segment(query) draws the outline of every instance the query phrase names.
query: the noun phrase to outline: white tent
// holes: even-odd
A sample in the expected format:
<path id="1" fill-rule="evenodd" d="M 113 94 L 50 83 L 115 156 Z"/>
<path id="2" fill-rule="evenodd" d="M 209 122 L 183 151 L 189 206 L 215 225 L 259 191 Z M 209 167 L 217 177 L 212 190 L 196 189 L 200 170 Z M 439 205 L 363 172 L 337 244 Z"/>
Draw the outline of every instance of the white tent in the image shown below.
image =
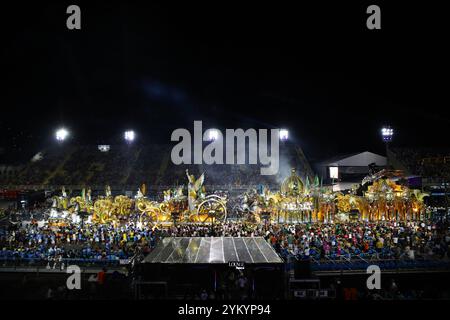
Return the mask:
<path id="1" fill-rule="evenodd" d="M 369 165 L 373 164 L 378 167 L 385 167 L 387 164 L 387 158 L 383 156 L 367 151 L 364 152 L 344 155 L 343 155 L 318 163 L 316 167 L 318 173 L 324 180 L 331 179 L 330 171 L 330 167 L 335 167 L 333 171 L 338 176 L 333 187 L 334 191 L 349 189 L 354 183 L 360 183 L 365 176 L 369 173 Z"/>
<path id="2" fill-rule="evenodd" d="M 366 167 L 370 164 L 374 163 L 377 166 L 386 166 L 387 162 L 387 158 L 383 156 L 367 151 L 355 154 L 346 155 L 329 160 L 321 163 L 320 166 L 324 166 L 331 167 L 329 166 L 344 167 Z"/>

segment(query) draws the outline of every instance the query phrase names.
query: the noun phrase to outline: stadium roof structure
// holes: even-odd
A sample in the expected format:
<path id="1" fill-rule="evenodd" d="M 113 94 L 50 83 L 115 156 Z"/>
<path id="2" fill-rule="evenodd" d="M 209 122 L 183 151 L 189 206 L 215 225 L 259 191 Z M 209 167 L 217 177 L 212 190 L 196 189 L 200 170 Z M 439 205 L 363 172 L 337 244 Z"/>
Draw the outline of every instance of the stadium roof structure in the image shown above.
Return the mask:
<path id="1" fill-rule="evenodd" d="M 270 264 L 283 262 L 269 243 L 261 237 L 167 237 L 162 239 L 153 251 L 144 259 L 144 263 L 194 264 L 222 264 L 232 262 L 243 262 L 247 264 Z"/>
<path id="2" fill-rule="evenodd" d="M 365 167 L 372 163 L 374 163 L 379 166 L 385 166 L 387 163 L 387 158 L 383 156 L 367 151 L 364 152 L 356 153 L 339 156 L 323 161 L 318 164 L 320 166 L 347 166 L 358 167 L 360 166 Z"/>

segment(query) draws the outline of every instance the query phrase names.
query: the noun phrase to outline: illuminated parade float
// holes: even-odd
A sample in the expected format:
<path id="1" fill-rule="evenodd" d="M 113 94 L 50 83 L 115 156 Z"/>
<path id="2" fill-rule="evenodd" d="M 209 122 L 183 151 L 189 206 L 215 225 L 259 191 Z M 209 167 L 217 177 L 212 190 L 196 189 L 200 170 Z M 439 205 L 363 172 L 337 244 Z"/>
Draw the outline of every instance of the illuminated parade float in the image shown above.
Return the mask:
<path id="1" fill-rule="evenodd" d="M 281 184 L 279 190 L 272 191 L 263 186 L 259 192 L 254 188 L 240 194 L 231 202 L 228 195 L 222 192 L 207 193 L 204 184 L 204 173 L 197 179 L 186 170 L 188 184 L 186 193 L 183 185 L 164 191 L 162 201 L 151 200 L 147 195 L 147 188 L 144 183 L 133 198 L 123 195 L 113 196 L 110 187 L 106 186 L 104 195 L 93 199 L 90 188 L 82 189 L 81 194 L 75 197 L 68 197 L 66 190 L 62 188 L 61 195 L 53 197 L 52 205 L 47 214 L 49 224 L 57 225 L 75 223 L 112 224 L 117 227 L 122 222 L 135 221 L 140 227 L 150 222 L 168 226 L 178 223 L 200 223 L 211 224 L 225 222 L 229 219 L 243 221 L 250 224 L 269 223 L 309 223 L 314 222 L 333 223 L 357 221 L 410 221 L 430 218 L 423 201 L 427 194 L 395 181 L 389 177 L 389 172 L 381 172 L 375 177 L 363 181 L 361 185 L 356 185 L 346 193 L 334 191 L 328 186 L 322 186 L 317 176 L 310 182 L 309 176 L 302 180 L 297 174 L 294 168 L 291 173 Z"/>

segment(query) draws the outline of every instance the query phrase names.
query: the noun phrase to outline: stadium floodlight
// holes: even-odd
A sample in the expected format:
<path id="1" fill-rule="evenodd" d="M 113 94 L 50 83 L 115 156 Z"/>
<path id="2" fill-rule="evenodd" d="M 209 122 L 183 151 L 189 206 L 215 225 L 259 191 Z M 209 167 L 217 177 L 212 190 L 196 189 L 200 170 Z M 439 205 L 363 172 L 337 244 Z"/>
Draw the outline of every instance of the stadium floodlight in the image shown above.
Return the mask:
<path id="1" fill-rule="evenodd" d="M 219 135 L 218 130 L 214 129 L 210 129 L 208 133 L 208 137 L 209 141 L 214 141 L 218 139 Z"/>
<path id="2" fill-rule="evenodd" d="M 56 131 L 55 136 L 57 141 L 63 141 L 68 137 L 69 133 L 65 128 L 61 128 Z"/>
<path id="3" fill-rule="evenodd" d="M 98 150 L 101 152 L 108 152 L 110 149 L 110 145 L 98 145 Z"/>
<path id="4" fill-rule="evenodd" d="M 388 126 L 387 127 L 383 127 L 381 130 L 381 134 L 382 134 L 383 141 L 387 143 L 392 141 L 392 139 L 394 132 L 392 128 Z"/>
<path id="5" fill-rule="evenodd" d="M 279 137 L 281 141 L 285 141 L 288 140 L 289 135 L 289 131 L 285 129 L 280 129 L 279 133 Z"/>
<path id="6" fill-rule="evenodd" d="M 394 132 L 394 131 L 390 126 L 386 126 L 382 128 L 381 131 L 382 138 L 385 143 L 386 147 L 386 166 L 390 168 L 389 150 L 388 146 L 392 139 Z"/>
<path id="7" fill-rule="evenodd" d="M 132 130 L 126 130 L 124 134 L 124 138 L 127 142 L 131 142 L 135 140 L 135 132 Z"/>

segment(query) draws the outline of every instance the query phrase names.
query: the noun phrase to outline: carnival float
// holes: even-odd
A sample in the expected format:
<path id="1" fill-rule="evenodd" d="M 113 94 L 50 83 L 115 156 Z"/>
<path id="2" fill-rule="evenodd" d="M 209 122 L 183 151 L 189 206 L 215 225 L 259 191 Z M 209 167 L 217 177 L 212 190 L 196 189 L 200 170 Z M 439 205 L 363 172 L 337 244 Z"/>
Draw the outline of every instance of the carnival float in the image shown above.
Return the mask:
<path id="1" fill-rule="evenodd" d="M 164 191 L 161 201 L 153 200 L 147 196 L 147 188 L 145 184 L 141 185 L 134 197 L 119 195 L 113 196 L 110 187 L 106 185 L 104 194 L 93 199 L 91 188 L 83 188 L 78 196 L 69 197 L 64 187 L 59 195 L 52 198 L 52 205 L 48 212 L 48 223 L 55 225 L 78 223 L 111 224 L 116 226 L 131 219 L 141 224 L 147 222 L 171 225 L 178 223 L 218 223 L 227 221 L 229 211 L 233 213 L 233 218 L 252 224 L 267 222 L 276 223 L 293 223 L 312 222 L 335 223 L 360 220 L 371 221 L 398 221 L 419 220 L 426 217 L 424 198 L 428 195 L 416 189 L 411 189 L 405 184 L 392 180 L 386 172 L 355 187 L 345 193 L 333 191 L 329 186 L 324 187 L 317 177 L 301 179 L 294 168 L 291 173 L 281 184 L 279 190 L 271 190 L 267 187 L 263 187 L 258 191 L 254 189 L 247 190 L 230 201 L 228 195 L 220 192 L 207 193 L 204 185 L 205 175 L 196 178 L 186 170 L 187 184 L 186 193 L 183 185 Z"/>

